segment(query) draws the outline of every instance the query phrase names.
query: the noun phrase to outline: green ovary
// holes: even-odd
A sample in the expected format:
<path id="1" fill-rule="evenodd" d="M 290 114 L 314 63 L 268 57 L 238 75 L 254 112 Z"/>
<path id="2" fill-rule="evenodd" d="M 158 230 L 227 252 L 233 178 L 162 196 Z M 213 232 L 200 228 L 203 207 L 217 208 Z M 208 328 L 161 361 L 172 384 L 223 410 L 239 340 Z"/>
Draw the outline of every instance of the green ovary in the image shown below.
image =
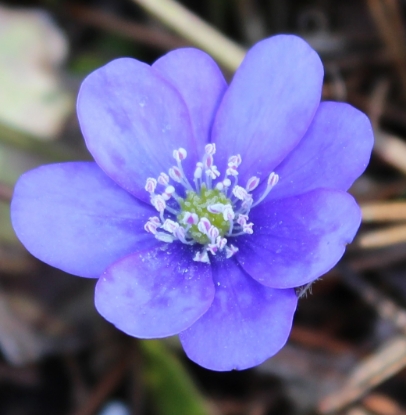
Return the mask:
<path id="1" fill-rule="evenodd" d="M 208 219 L 212 225 L 216 227 L 219 230 L 220 236 L 224 236 L 229 229 L 230 225 L 228 221 L 224 220 L 222 213 L 215 214 L 208 211 L 207 207 L 211 205 L 220 203 L 225 205 L 229 204 L 232 205 L 232 203 L 223 193 L 216 189 L 207 189 L 203 184 L 200 193 L 201 194 L 191 191 L 187 191 L 187 195 L 186 198 L 180 201 L 181 211 L 177 218 L 181 225 L 186 228 L 186 225 L 183 224 L 183 220 L 185 212 L 196 213 L 199 219 L 204 217 Z M 189 230 L 189 233 L 193 238 L 197 242 L 204 245 L 210 242 L 209 238 L 204 234 L 199 231 L 197 225 L 192 225 Z"/>

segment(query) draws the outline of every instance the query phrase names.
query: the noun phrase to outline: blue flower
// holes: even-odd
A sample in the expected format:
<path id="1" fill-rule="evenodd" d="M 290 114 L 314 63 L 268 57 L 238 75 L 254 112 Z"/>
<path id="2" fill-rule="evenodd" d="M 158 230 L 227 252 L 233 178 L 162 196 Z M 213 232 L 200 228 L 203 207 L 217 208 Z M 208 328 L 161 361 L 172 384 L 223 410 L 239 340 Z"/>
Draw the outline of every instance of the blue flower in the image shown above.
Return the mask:
<path id="1" fill-rule="evenodd" d="M 23 175 L 16 185 L 12 206 L 12 221 L 18 237 L 32 254 L 46 263 L 78 276 L 98 279 L 94 300 L 98 311 L 122 331 L 139 338 L 157 338 L 178 334 L 188 356 L 202 366 L 215 370 L 245 369 L 258 364 L 278 352 L 287 340 L 297 303 L 295 288 L 315 280 L 335 265 L 360 225 L 360 209 L 346 191 L 367 166 L 373 142 L 372 129 L 366 116 L 346 103 L 320 102 L 324 69 L 318 56 L 300 37 L 284 35 L 262 40 L 251 49 L 228 87 L 215 62 L 204 52 L 189 48 L 172 51 L 150 66 L 133 59 L 118 59 L 90 74 L 82 84 L 78 100 L 78 117 L 87 146 L 96 162 L 77 162 L 42 166 Z"/>

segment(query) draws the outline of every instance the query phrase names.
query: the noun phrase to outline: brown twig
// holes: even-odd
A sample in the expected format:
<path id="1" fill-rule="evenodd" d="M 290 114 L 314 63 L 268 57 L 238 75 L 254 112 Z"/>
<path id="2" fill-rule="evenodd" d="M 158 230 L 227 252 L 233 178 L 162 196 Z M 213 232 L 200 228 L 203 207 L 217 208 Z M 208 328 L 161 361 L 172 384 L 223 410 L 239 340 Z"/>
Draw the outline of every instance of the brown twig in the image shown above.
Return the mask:
<path id="1" fill-rule="evenodd" d="M 135 41 L 138 43 L 165 51 L 181 47 L 189 44 L 181 38 L 177 36 L 154 29 L 142 24 L 137 23 L 117 17 L 111 14 L 100 11 L 93 8 L 75 4 L 67 5 L 67 10 L 73 18 L 84 23 L 84 24 L 117 34 Z"/>
<path id="2" fill-rule="evenodd" d="M 392 245 L 406 242 L 406 225 L 401 225 L 388 226 L 382 229 L 366 232 L 358 238 L 357 242 L 360 247 L 369 249 L 374 248 L 379 248 Z"/>
<path id="3" fill-rule="evenodd" d="M 402 13 L 398 0 L 368 0 L 367 4 L 368 4 L 370 12 L 373 18 L 383 40 L 391 54 L 394 61 L 397 72 L 403 88 L 403 96 L 406 97 L 406 48 L 404 40 L 405 38 L 405 32 L 401 18 Z"/>
<path id="4" fill-rule="evenodd" d="M 346 285 L 355 291 L 367 303 L 374 308 L 381 317 L 390 321 L 401 331 L 406 334 L 406 312 L 374 287 L 363 279 L 359 277 L 359 275 L 346 265 L 341 264 L 338 268 L 341 272 L 342 278 Z"/>
<path id="5" fill-rule="evenodd" d="M 395 401 L 384 395 L 378 393 L 374 393 L 363 399 L 363 406 L 367 409 L 378 415 L 405 415 L 406 413 Z"/>
<path id="6" fill-rule="evenodd" d="M 357 366 L 341 389 L 325 397 L 320 402 L 319 409 L 322 414 L 326 414 L 338 411 L 359 399 L 372 389 L 403 369 L 406 365 L 406 339 L 403 335 L 390 340 L 386 343 L 376 352 L 361 362 Z"/>
<path id="7" fill-rule="evenodd" d="M 402 202 L 378 202 L 366 203 L 361 205 L 362 215 L 362 220 L 365 222 L 377 222 L 400 221 L 406 221 L 406 202 L 400 201 Z"/>
<path id="8" fill-rule="evenodd" d="M 2 201 L 8 203 L 11 201 L 13 193 L 13 188 L 6 184 L 0 182 L 0 201 Z"/>

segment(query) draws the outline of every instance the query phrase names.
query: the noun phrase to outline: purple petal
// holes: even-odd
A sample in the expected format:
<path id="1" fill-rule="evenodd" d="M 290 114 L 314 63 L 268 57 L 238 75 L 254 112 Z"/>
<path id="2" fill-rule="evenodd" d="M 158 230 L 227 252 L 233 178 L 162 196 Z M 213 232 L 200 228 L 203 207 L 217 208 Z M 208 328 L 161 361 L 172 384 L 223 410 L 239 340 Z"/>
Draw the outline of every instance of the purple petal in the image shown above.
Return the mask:
<path id="1" fill-rule="evenodd" d="M 174 150 L 181 147 L 187 150 L 188 156 L 184 162 L 184 168 L 187 174 L 192 175 L 197 161 L 197 143 L 193 133 L 187 108 L 179 93 L 155 69 L 134 59 L 125 58 L 115 60 L 89 75 L 82 84 L 78 99 L 77 110 L 82 132 L 89 150 L 101 168 L 118 184 L 141 200 L 149 202 L 149 195 L 144 188 L 147 177 L 156 178 L 161 172 L 165 172 L 176 163 L 172 155 Z"/>
<path id="2" fill-rule="evenodd" d="M 350 194 L 338 190 L 316 189 L 304 194 L 286 199 L 271 201 L 261 204 L 251 211 L 250 219 L 254 224 L 254 234 L 236 239 L 239 250 L 237 254 L 239 263 L 253 278 L 264 285 L 276 288 L 288 288 L 303 285 L 314 280 L 332 268 L 343 255 L 346 244 L 351 242 L 360 224 L 361 216 L 360 209 Z"/>
<path id="3" fill-rule="evenodd" d="M 180 334 L 180 339 L 188 357 L 200 365 L 212 370 L 225 371 L 235 369 L 240 370 L 252 367 L 259 364 L 279 351 L 285 344 L 290 332 L 293 318 L 297 303 L 297 298 L 293 290 L 280 290 L 269 288 L 257 283 L 238 266 L 234 260 L 213 263 L 213 276 L 216 286 L 216 293 L 212 306 L 196 323 Z"/>
<path id="4" fill-rule="evenodd" d="M 264 180 L 295 146 L 303 136 L 310 124 L 320 102 L 323 74 L 323 67 L 317 54 L 308 44 L 298 37 L 289 35 L 280 35 L 259 42 L 250 50 L 236 74 L 220 106 L 213 128 L 213 140 L 217 145 L 216 163 L 220 171 L 224 171 L 228 156 L 239 154 L 243 157 L 239 171 L 244 183 L 250 177 L 255 175 Z"/>
<path id="5" fill-rule="evenodd" d="M 165 79 L 173 85 L 181 95 L 188 107 L 195 136 L 198 138 L 199 152 L 203 155 L 204 149 L 204 145 L 208 142 L 214 117 L 221 99 L 227 87 L 226 82 L 219 68 L 212 58 L 207 54 L 197 49 L 189 48 L 183 48 L 170 52 L 158 60 L 153 64 L 153 68 L 159 71 Z"/>
<path id="6" fill-rule="evenodd" d="M 118 328 L 130 335 L 141 338 L 154 338 L 170 336 L 186 329 L 205 313 L 212 303 L 214 296 L 214 288 L 210 265 L 192 261 L 190 247 L 179 243 L 174 243 L 150 250 L 143 251 L 120 260 L 107 269 L 97 283 L 95 301 L 97 309 L 104 317 Z"/>
<path id="7" fill-rule="evenodd" d="M 373 134 L 371 125 L 367 117 L 361 112 L 346 103 L 325 102 L 320 104 L 319 108 L 307 133 L 297 146 L 275 170 L 280 176 L 279 184 L 269 193 L 268 199 L 279 199 L 303 193 L 320 187 L 342 190 L 347 190 L 352 184 L 356 178 L 360 176 L 368 164 L 373 144 Z"/>
<path id="8" fill-rule="evenodd" d="M 11 208 L 12 223 L 18 237 L 31 254 L 43 261 L 64 271 L 84 277 L 99 277 L 107 266 L 128 254 L 160 243 L 151 235 L 144 231 L 143 227 L 149 216 L 155 215 L 153 209 L 139 201 L 126 192 L 105 175 L 95 163 L 78 162 L 41 166 L 22 175 L 15 187 Z"/>

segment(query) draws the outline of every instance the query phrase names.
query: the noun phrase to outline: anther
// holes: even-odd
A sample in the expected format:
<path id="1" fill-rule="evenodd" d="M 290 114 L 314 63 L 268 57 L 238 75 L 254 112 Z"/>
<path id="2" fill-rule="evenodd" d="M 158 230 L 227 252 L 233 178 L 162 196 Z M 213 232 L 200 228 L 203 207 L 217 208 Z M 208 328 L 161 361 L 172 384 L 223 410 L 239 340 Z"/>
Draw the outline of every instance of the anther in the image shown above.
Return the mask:
<path id="1" fill-rule="evenodd" d="M 209 220 L 205 217 L 202 217 L 199 222 L 198 225 L 198 230 L 204 234 L 207 235 L 208 232 L 211 226 L 211 224 Z"/>
<path id="2" fill-rule="evenodd" d="M 229 245 L 231 246 L 226 246 L 226 258 L 229 258 L 233 256 L 239 249 L 233 245 Z"/>
<path id="3" fill-rule="evenodd" d="M 222 238 L 220 235 L 216 240 L 216 245 L 218 246 L 219 250 L 221 250 L 225 247 L 227 243 L 227 239 L 226 238 Z"/>
<path id="4" fill-rule="evenodd" d="M 199 221 L 198 215 L 196 213 L 186 212 L 185 211 L 182 221 L 184 224 L 191 225 L 196 225 Z"/>
<path id="5" fill-rule="evenodd" d="M 244 200 L 246 200 L 249 196 L 247 192 L 243 187 L 237 185 L 233 188 L 232 192 L 236 198 L 237 198 L 243 201 Z"/>
<path id="6" fill-rule="evenodd" d="M 210 143 L 205 146 L 205 153 L 208 155 L 214 155 L 216 151 L 216 147 L 215 143 Z"/>
<path id="7" fill-rule="evenodd" d="M 207 233 L 207 235 L 210 239 L 213 244 L 215 244 L 215 241 L 219 235 L 219 231 L 217 227 L 213 226 L 211 226 Z"/>
<path id="8" fill-rule="evenodd" d="M 234 155 L 230 157 L 229 156 L 228 165 L 229 167 L 233 166 L 237 167 L 241 164 L 242 160 L 240 155 L 238 154 L 239 155 Z"/>
<path id="9" fill-rule="evenodd" d="M 264 192 L 260 198 L 256 201 L 255 202 L 252 206 L 253 207 L 257 205 L 261 202 L 262 202 L 272 189 L 278 182 L 279 180 L 279 176 L 277 173 L 273 172 L 269 175 L 267 182 L 267 186 Z"/>
<path id="10" fill-rule="evenodd" d="M 161 172 L 158 178 L 158 183 L 164 186 L 167 186 L 169 183 L 169 176 L 165 173 Z"/>
<path id="11" fill-rule="evenodd" d="M 175 239 L 173 236 L 167 233 L 163 232 L 158 232 L 155 234 L 155 238 L 161 241 L 169 243 L 172 243 Z"/>
<path id="12" fill-rule="evenodd" d="M 166 219 L 162 226 L 163 229 L 172 234 L 181 226 L 178 223 L 173 221 L 169 219 Z"/>
<path id="13" fill-rule="evenodd" d="M 212 156 L 210 155 L 208 155 L 205 159 L 204 163 L 204 167 L 207 169 L 210 169 L 213 165 L 214 160 Z"/>
<path id="14" fill-rule="evenodd" d="M 156 209 L 160 213 L 164 211 L 166 207 L 166 203 L 162 195 L 156 195 L 151 198 L 151 202 L 152 204 Z"/>
<path id="15" fill-rule="evenodd" d="M 183 177 L 183 175 L 181 171 L 178 167 L 174 166 L 169 169 L 169 176 L 175 181 L 179 183 L 182 181 Z"/>
<path id="16" fill-rule="evenodd" d="M 214 180 L 215 179 L 220 176 L 220 172 L 218 171 L 217 167 L 213 165 L 213 166 L 207 169 L 206 171 L 206 175 L 210 177 L 210 178 Z"/>
<path id="17" fill-rule="evenodd" d="M 242 226 L 243 226 L 247 223 L 248 217 L 249 219 L 248 215 L 240 214 L 239 214 L 237 219 L 237 223 Z"/>
<path id="18" fill-rule="evenodd" d="M 181 162 L 183 160 L 187 157 L 187 151 L 185 149 L 181 148 L 177 149 L 179 150 L 175 150 L 173 151 L 173 155 L 174 159 L 178 162 Z"/>
<path id="19" fill-rule="evenodd" d="M 238 171 L 236 166 L 232 165 L 233 166 L 228 167 L 226 171 L 226 175 L 229 176 L 236 176 L 238 175 Z"/>
<path id="20" fill-rule="evenodd" d="M 155 191 L 157 184 L 157 180 L 153 178 L 147 178 L 145 188 L 145 190 L 151 194 L 153 194 Z"/>
<path id="21" fill-rule="evenodd" d="M 231 205 L 230 204 L 226 204 L 228 205 L 225 205 L 222 214 L 223 212 L 223 216 L 224 220 L 228 221 L 232 221 L 235 217 L 235 214 Z"/>
<path id="22" fill-rule="evenodd" d="M 169 196 L 170 198 L 175 192 L 175 188 L 171 185 L 170 185 L 165 188 L 165 194 Z"/>
<path id="23" fill-rule="evenodd" d="M 149 221 L 157 225 L 158 227 L 161 223 L 160 219 L 156 216 L 152 216 L 154 217 L 149 217 Z"/>
<path id="24" fill-rule="evenodd" d="M 209 257 L 206 250 L 204 250 L 200 252 L 196 252 L 196 253 L 193 259 L 194 261 L 206 263 L 210 263 Z"/>
<path id="25" fill-rule="evenodd" d="M 207 209 L 210 213 L 218 214 L 223 212 L 226 205 L 223 204 L 221 203 L 217 203 L 208 206 Z M 229 205 L 227 205 L 227 206 L 231 206 Z"/>
<path id="26" fill-rule="evenodd" d="M 144 228 L 146 231 L 155 235 L 157 233 L 157 229 L 159 225 L 156 224 L 151 221 L 148 221 L 144 226 Z M 160 222 L 159 223 L 160 225 Z"/>
<path id="27" fill-rule="evenodd" d="M 254 223 L 247 223 L 243 225 L 243 232 L 247 233 L 248 234 L 253 234 L 253 228 L 252 230 L 253 224 Z"/>
<path id="28" fill-rule="evenodd" d="M 194 173 L 194 179 L 199 179 L 203 176 L 202 175 L 203 170 L 202 163 L 197 163 Z"/>
<path id="29" fill-rule="evenodd" d="M 249 192 L 253 191 L 259 184 L 260 180 L 258 177 L 254 176 L 247 181 L 246 190 Z"/>
<path id="30" fill-rule="evenodd" d="M 278 183 L 279 179 L 279 175 L 273 172 L 272 172 L 269 177 L 267 183 L 268 186 L 273 187 Z"/>

